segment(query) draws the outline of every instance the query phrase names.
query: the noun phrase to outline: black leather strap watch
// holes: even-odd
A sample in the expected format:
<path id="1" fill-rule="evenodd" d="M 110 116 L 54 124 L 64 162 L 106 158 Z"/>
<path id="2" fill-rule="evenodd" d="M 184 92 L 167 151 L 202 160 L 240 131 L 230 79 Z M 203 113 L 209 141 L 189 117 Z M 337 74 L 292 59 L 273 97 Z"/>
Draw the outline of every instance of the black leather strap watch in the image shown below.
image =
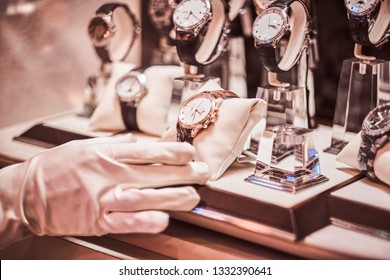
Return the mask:
<path id="1" fill-rule="evenodd" d="M 95 48 L 97 54 L 103 63 L 109 63 L 115 61 L 121 61 L 125 59 L 131 48 L 137 36 L 141 31 L 141 28 L 135 16 L 127 5 L 122 3 L 108 3 L 101 6 L 95 13 L 95 14 L 90 21 L 88 27 L 88 33 Z M 114 11 L 115 13 L 115 23 L 114 20 Z M 113 39 L 115 35 L 115 43 Z"/>
<path id="2" fill-rule="evenodd" d="M 182 62 L 190 65 L 201 66 L 208 65 L 217 59 L 226 49 L 228 38 L 228 33 L 230 32 L 229 7 L 225 0 L 183 0 L 176 8 L 173 15 L 173 20 L 175 25 L 176 37 L 176 46 L 179 57 Z"/>
<path id="3" fill-rule="evenodd" d="M 123 121 L 128 130 L 133 131 L 140 131 L 137 122 L 137 108 L 139 104 L 143 97 L 147 94 L 146 77 L 140 70 L 132 70 L 127 74 L 120 78 L 116 84 L 115 91 L 119 99 L 122 118 Z"/>
<path id="4" fill-rule="evenodd" d="M 254 22 L 252 31 L 255 43 L 255 46 L 265 68 L 271 72 L 281 72 L 290 70 L 296 64 L 307 44 L 311 20 L 310 16 L 311 12 L 309 7 L 304 0 L 276 0 L 257 16 Z M 288 36 L 288 41 L 283 55 L 280 54 L 279 41 Z"/>
<path id="5" fill-rule="evenodd" d="M 360 170 L 367 175 L 367 177 L 375 181 L 379 181 L 375 174 L 373 164 L 377 151 L 385 145 L 390 139 L 390 101 L 377 107 L 370 111 L 364 120 L 362 125 L 361 136 L 362 141 L 361 146 L 359 150 L 358 158 L 360 166 Z"/>
<path id="6" fill-rule="evenodd" d="M 367 0 L 363 1 L 357 0 L 343 0 L 347 9 L 351 35 L 354 42 L 363 46 L 379 46 L 385 43 L 389 37 L 390 12 L 390 0 Z"/>

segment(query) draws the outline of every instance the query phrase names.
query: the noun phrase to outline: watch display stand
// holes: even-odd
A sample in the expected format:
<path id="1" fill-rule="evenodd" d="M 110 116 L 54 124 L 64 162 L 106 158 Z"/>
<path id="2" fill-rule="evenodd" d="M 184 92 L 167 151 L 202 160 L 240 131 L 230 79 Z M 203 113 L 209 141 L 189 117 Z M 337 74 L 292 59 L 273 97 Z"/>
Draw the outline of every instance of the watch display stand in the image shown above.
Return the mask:
<path id="1" fill-rule="evenodd" d="M 304 53 L 301 57 L 298 63 L 292 68 L 288 71 L 277 73 L 277 77 L 278 79 L 300 88 L 302 88 L 303 92 L 300 103 L 295 104 L 301 107 L 300 111 L 305 111 L 307 116 L 305 118 L 304 123 L 300 123 L 300 127 L 310 128 L 314 128 L 317 126 L 315 118 L 316 111 L 315 106 L 315 99 L 314 80 L 313 71 L 316 66 L 316 62 L 311 61 L 314 60 L 318 60 L 318 58 L 311 58 L 311 56 L 317 57 L 317 55 L 309 53 L 308 55 Z M 259 89 L 263 88 L 267 88 L 269 84 L 269 79 L 267 71 L 261 71 L 260 84 L 262 85 Z"/>
<path id="2" fill-rule="evenodd" d="M 241 97 L 248 97 L 247 89 L 246 74 L 246 69 L 245 52 L 242 50 L 245 50 L 245 43 L 243 37 L 234 37 L 229 40 L 228 59 L 228 83 L 227 87 L 229 90 L 234 92 Z"/>
<path id="3" fill-rule="evenodd" d="M 268 128 L 264 131 L 260 141 L 257 155 L 257 159 L 254 174 L 246 178 L 245 181 L 258 185 L 292 193 L 296 193 L 301 190 L 328 181 L 328 178 L 321 174 L 319 158 L 319 154 L 315 147 L 313 139 L 313 130 L 309 129 L 296 127 L 291 125 L 280 125 Z M 275 157 L 280 154 L 280 158 Z"/>
<path id="4" fill-rule="evenodd" d="M 178 65 L 180 64 L 180 60 L 177 53 L 175 45 L 172 45 L 167 42 L 170 40 L 167 36 L 161 36 L 159 42 L 159 47 L 154 49 L 152 53 L 151 65 Z"/>
<path id="5" fill-rule="evenodd" d="M 378 65 L 380 66 L 379 67 L 377 85 L 377 105 L 390 101 L 390 61 L 386 61 Z"/>
<path id="6" fill-rule="evenodd" d="M 306 97 L 304 89 L 300 87 L 290 86 L 290 84 L 280 83 L 276 78 L 276 73 L 269 73 L 269 80 L 270 86 L 258 89 L 257 97 L 267 101 L 268 106 L 267 108 L 266 127 L 261 136 L 256 139 L 252 137 L 251 141 L 252 147 L 248 150 L 253 153 L 255 149 L 253 143 L 257 144 L 255 173 L 244 180 L 251 183 L 292 193 L 296 193 L 300 190 L 319 184 L 328 180 L 325 176 L 321 175 L 320 167 L 319 156 L 312 139 L 313 130 L 303 126 L 307 123 L 307 108 L 304 101 Z"/>
<path id="7" fill-rule="evenodd" d="M 196 150 L 195 160 L 207 163 L 211 176 L 210 180 L 214 181 L 221 177 L 228 168 L 236 159 L 241 153 L 247 139 L 254 127 L 261 119 L 265 117 L 266 109 L 266 102 L 256 98 L 230 98 L 223 101 L 219 108 L 217 117 L 215 121 L 205 129 L 202 129 L 193 140 L 192 144 Z M 178 141 L 177 132 L 177 123 L 172 123 L 169 128 L 159 140 L 163 142 L 173 142 Z M 193 94 L 202 91 L 223 90 L 219 84 L 213 80 L 209 80 Z M 178 117 L 176 113 L 176 122 Z"/>
<path id="8" fill-rule="evenodd" d="M 370 110 L 380 104 L 380 99 L 384 99 L 389 98 L 388 82 L 390 79 L 389 72 L 385 66 L 389 64 L 382 64 L 386 61 L 381 60 L 361 54 L 361 45 L 355 45 L 355 58 L 343 60 L 338 89 L 332 131 L 331 146 L 323 151 L 333 154 L 338 154 L 352 138 L 354 134 L 360 131 L 362 123 L 365 117 Z M 379 93 L 379 81 L 381 84 L 381 91 L 385 93 Z"/>
<path id="9" fill-rule="evenodd" d="M 256 97 L 264 100 L 268 103 L 267 107 L 266 128 L 270 127 L 290 125 L 303 128 L 308 128 L 308 118 L 306 102 L 306 93 L 304 88 L 296 86 L 292 86 L 288 83 L 281 83 L 277 80 L 276 73 L 269 73 L 268 78 L 269 84 L 264 87 L 258 87 Z M 255 128 L 250 137 L 249 148 L 243 151 L 243 155 L 237 160 L 240 162 L 251 161 L 255 160 L 258 149 L 258 145 L 265 125 L 260 123 Z M 273 156 L 276 163 L 292 153 L 292 150 L 282 149 L 280 145 L 279 147 L 273 150 Z M 275 144 L 279 141 L 280 137 L 278 135 Z"/>

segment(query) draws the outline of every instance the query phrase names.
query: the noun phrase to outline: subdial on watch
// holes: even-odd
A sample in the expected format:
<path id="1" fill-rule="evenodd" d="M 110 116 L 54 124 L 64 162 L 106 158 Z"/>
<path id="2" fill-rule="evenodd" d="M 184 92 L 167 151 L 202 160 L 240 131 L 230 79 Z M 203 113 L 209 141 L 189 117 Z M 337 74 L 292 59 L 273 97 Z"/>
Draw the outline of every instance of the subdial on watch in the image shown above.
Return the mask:
<path id="1" fill-rule="evenodd" d="M 204 120 L 208 115 L 212 108 L 212 103 L 210 99 L 205 97 L 199 97 L 201 98 L 196 98 L 191 100 L 183 105 L 179 113 L 179 120 L 182 124 L 187 125 L 192 125 L 200 122 Z"/>
<path id="2" fill-rule="evenodd" d="M 285 25 L 285 21 L 283 16 L 279 8 L 270 8 L 265 11 L 258 16 L 255 21 L 253 25 L 253 34 L 254 38 L 262 43 L 268 43 L 274 40 L 282 31 Z"/>
<path id="3" fill-rule="evenodd" d="M 359 16 L 364 15 L 372 11 L 376 6 L 380 0 L 345 0 L 345 4 L 348 10 L 354 15 L 355 15 Z"/>
<path id="4" fill-rule="evenodd" d="M 204 0 L 185 0 L 178 5 L 175 10 L 173 15 L 173 19 L 176 25 L 182 28 L 188 28 L 197 24 L 201 22 L 202 19 L 206 17 L 206 15 L 210 9 L 209 3 Z"/>

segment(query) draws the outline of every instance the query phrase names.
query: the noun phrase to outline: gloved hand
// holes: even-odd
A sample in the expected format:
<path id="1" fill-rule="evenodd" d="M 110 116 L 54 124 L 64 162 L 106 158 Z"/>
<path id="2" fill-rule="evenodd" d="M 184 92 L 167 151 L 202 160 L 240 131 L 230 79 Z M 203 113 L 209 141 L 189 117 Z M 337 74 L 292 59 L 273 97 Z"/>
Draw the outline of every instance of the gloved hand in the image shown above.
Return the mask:
<path id="1" fill-rule="evenodd" d="M 164 230 L 168 223 L 168 214 L 161 211 L 168 210 L 188 211 L 192 209 L 199 201 L 199 196 L 192 187 L 171 187 L 175 185 L 192 184 L 204 184 L 209 177 L 207 164 L 192 161 L 195 151 L 191 145 L 184 143 L 128 143 L 133 140 L 127 136 L 116 138 L 99 138 L 72 142 L 38 154 L 26 162 L 3 169 L 0 174 L 0 240 L 0 244 L 25 236 L 27 229 L 38 235 L 103 235 L 109 233 L 126 233 L 135 232 L 156 233 Z M 165 188 L 157 188 L 163 186 L 172 186 Z"/>

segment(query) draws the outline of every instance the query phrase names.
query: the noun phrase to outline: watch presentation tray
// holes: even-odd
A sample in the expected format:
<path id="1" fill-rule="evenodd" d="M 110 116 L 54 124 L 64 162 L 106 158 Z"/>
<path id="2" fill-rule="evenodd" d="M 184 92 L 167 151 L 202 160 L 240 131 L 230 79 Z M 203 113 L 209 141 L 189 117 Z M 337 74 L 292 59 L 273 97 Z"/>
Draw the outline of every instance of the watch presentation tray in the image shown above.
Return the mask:
<path id="1" fill-rule="evenodd" d="M 234 163 L 220 179 L 213 182 L 209 182 L 207 186 L 199 186 L 197 190 L 201 197 L 201 203 L 190 213 L 172 214 L 180 220 L 187 221 L 191 215 L 199 216 L 197 220 L 201 217 L 206 219 L 218 221 L 243 230 L 253 233 L 263 234 L 291 241 L 299 240 L 316 231 L 330 224 L 330 218 L 327 198 L 331 191 L 338 187 L 342 187 L 358 180 L 359 175 L 346 173 L 332 168 L 324 168 L 323 172 L 330 180 L 317 186 L 293 194 L 256 185 L 246 182 L 242 180 L 251 174 L 254 165 L 248 164 Z M 201 220 L 199 225 L 203 225 Z"/>
<path id="2" fill-rule="evenodd" d="M 254 173 L 254 164 L 248 163 L 234 163 L 220 179 L 208 182 L 207 186 L 197 186 L 202 201 L 192 213 L 172 213 L 173 216 L 180 220 L 187 220 L 189 216 L 194 215 L 211 221 L 227 223 L 235 227 L 254 233 L 259 233 L 272 236 L 291 241 L 298 240 L 330 224 L 330 220 L 327 197 L 334 188 L 346 185 L 357 180 L 357 173 L 347 169 L 343 170 L 346 166 L 336 161 L 334 155 L 320 152 L 321 173 L 330 179 L 329 181 L 293 194 L 252 184 L 243 180 Z M 43 121 L 36 125 L 32 125 L 21 133 L 13 135 L 18 142 L 31 144 L 46 148 L 55 146 L 71 140 L 112 135 L 112 133 L 102 132 L 95 132 L 90 129 L 88 119 L 75 115 Z M 330 142 L 330 128 L 320 126 L 315 133 L 319 152 Z M 134 132 L 139 141 L 158 141 L 155 138 Z"/>
<path id="3" fill-rule="evenodd" d="M 365 178 L 335 191 L 330 193 L 328 197 L 331 223 L 338 226 L 352 230 L 369 234 L 383 239 L 390 240 L 390 188 L 382 184 L 377 184 Z"/>

